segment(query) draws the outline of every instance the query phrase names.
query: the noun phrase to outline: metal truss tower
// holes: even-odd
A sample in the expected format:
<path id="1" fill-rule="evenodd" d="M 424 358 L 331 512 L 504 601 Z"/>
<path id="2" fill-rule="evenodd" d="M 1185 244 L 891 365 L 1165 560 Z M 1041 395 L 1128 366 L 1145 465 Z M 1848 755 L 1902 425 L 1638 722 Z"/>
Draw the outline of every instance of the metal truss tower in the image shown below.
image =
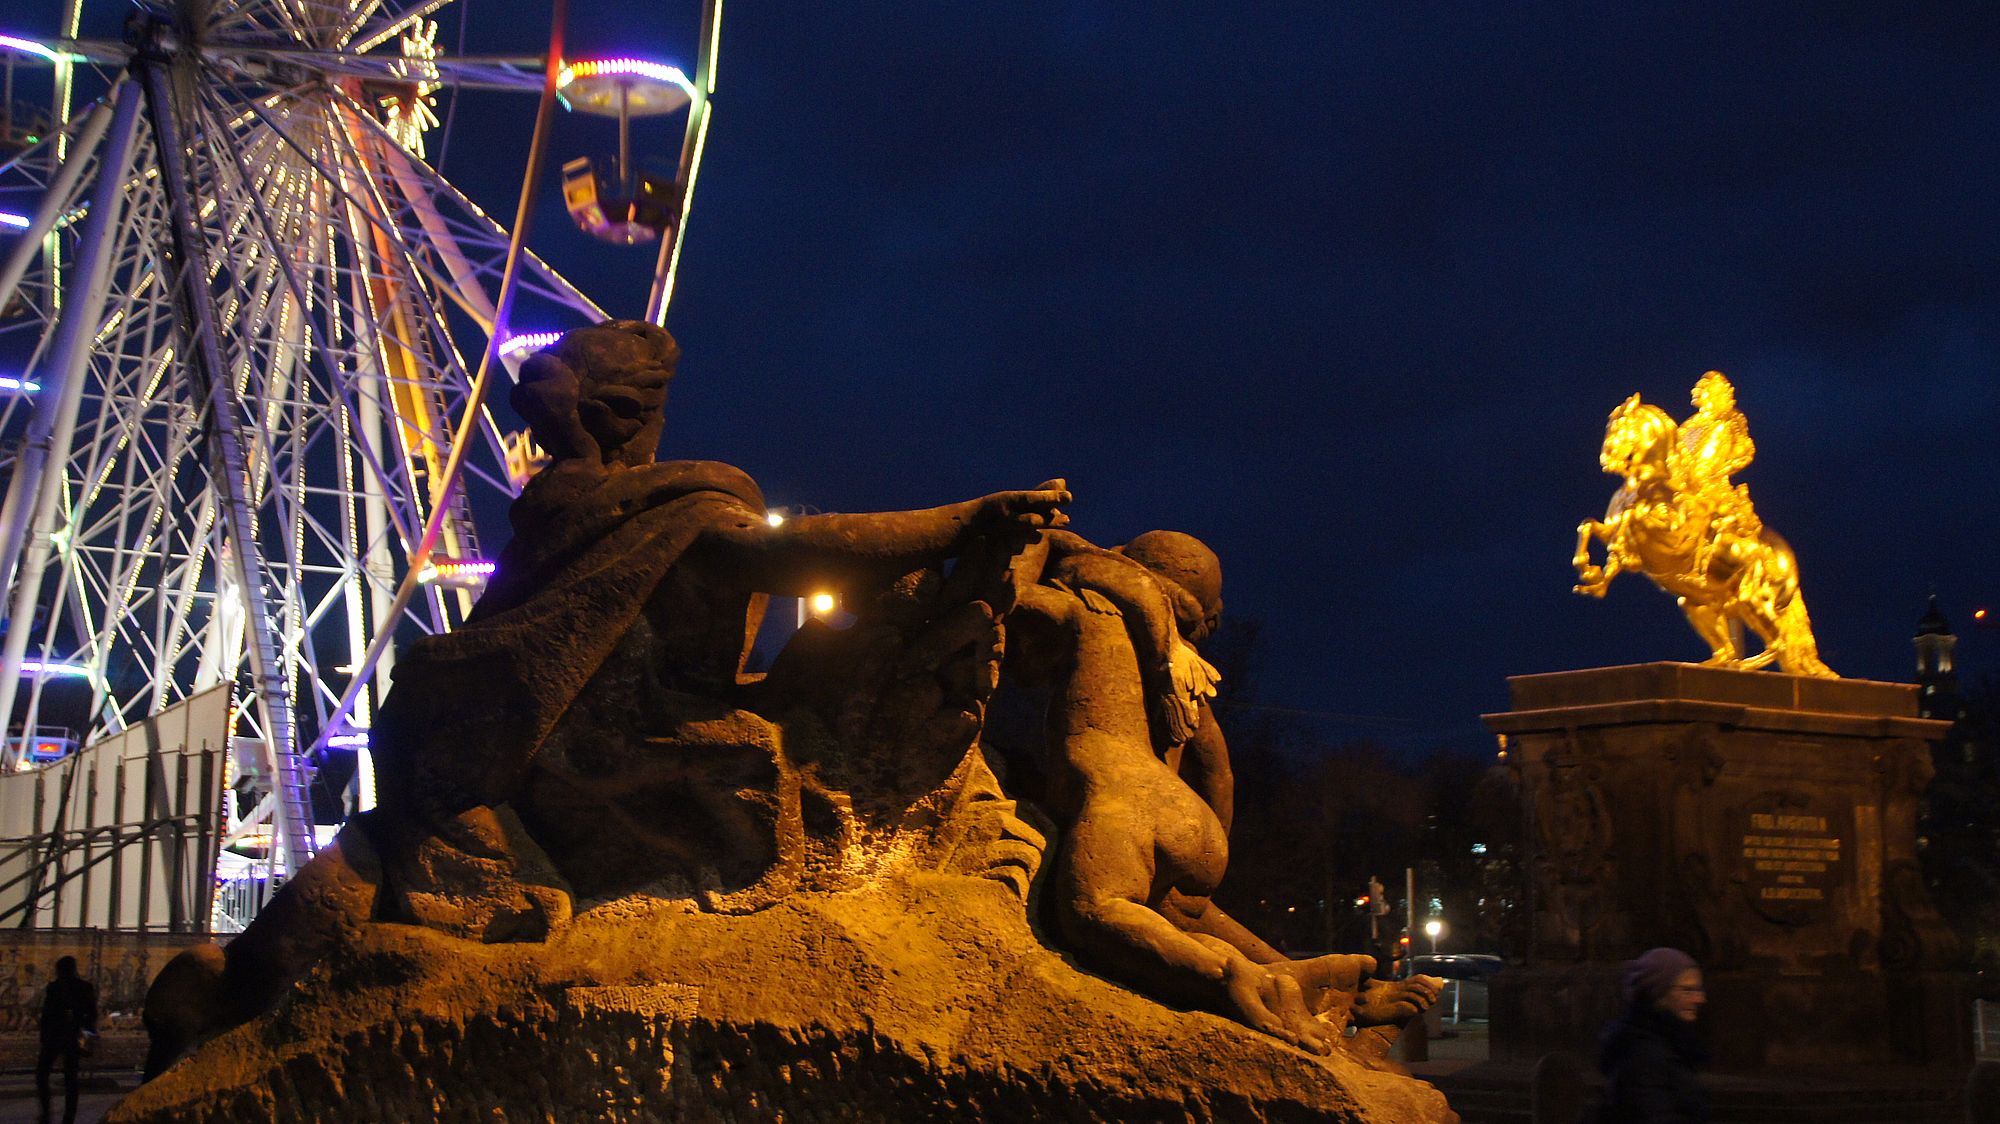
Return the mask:
<path id="1" fill-rule="evenodd" d="M 184 0 L 136 5 L 125 44 L 72 39 L 40 50 L 54 68 L 59 110 L 53 130 L 0 166 L 0 209 L 24 212 L 0 238 L 0 362 L 20 364 L 0 413 L 6 487 L 0 530 L 8 622 L 0 646 L 0 716 L 27 715 L 14 756 L 32 733 L 51 676 L 77 675 L 90 683 L 92 737 L 113 733 L 217 683 L 235 684 L 234 744 L 250 781 L 224 835 L 270 831 L 272 874 L 296 871 L 314 852 L 309 783 L 319 750 L 361 738 L 387 681 L 394 637 L 449 630 L 470 608 L 482 575 L 477 493 L 513 494 L 509 441 L 483 411 L 467 416 L 471 379 L 492 339 L 510 235 L 423 162 L 421 134 L 440 86 L 539 90 L 543 59 L 443 59 L 431 47 L 440 0 Z M 519 300 L 575 326 L 605 314 L 539 259 L 522 254 L 515 282 Z M 397 597 L 429 521 L 441 530 L 419 594 L 399 607 Z M 102 100 L 69 115 L 70 82 L 95 71 L 109 88 Z M 455 451 L 465 467 L 450 488 L 439 487 Z M 472 448 L 453 450 L 454 433 L 471 433 Z"/>

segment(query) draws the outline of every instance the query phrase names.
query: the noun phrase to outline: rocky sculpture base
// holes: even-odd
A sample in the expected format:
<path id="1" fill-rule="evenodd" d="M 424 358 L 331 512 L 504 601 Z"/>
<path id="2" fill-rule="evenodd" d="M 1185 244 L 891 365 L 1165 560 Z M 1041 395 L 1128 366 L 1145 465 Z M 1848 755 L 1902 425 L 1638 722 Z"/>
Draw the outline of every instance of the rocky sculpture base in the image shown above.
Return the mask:
<path id="1" fill-rule="evenodd" d="M 584 911 L 542 943 L 480 944 L 417 926 L 371 923 L 327 958 L 272 1012 L 223 1035 L 119 1105 L 111 1121 L 494 1119 L 573 1120 L 1314 1120 L 1416 1124 L 1456 1120 L 1437 1090 L 1347 1050 L 1316 1058 L 1220 1017 L 1163 1006 L 1075 968 L 1030 930 L 1017 895 L 1001 881 L 958 875 L 922 875 L 842 893 L 801 893 L 751 915 L 704 913 L 689 902 L 630 897 Z"/>
<path id="2" fill-rule="evenodd" d="M 551 458 L 509 510 L 515 537 L 463 626 L 410 644 L 368 732 L 383 799 L 304 865 L 228 948 L 190 948 L 159 973 L 144 1003 L 155 1078 L 118 1108 L 113 1120 L 628 1120 L 1301 1119 L 1441 1124 L 1456 1120 L 1440 1095 L 1382 1058 L 1396 1031 L 1435 1000 L 1440 980 L 1373 981 L 1361 955 L 1290 960 L 1214 906 L 1233 809 L 1226 743 L 1207 706 L 1216 676 L 1192 646 L 1212 633 L 1221 609 L 1221 562 L 1192 536 L 1153 531 L 1111 551 L 1063 531 L 1064 481 L 924 510 L 770 520 L 755 481 L 727 464 L 654 459 L 677 345 L 655 324 L 619 321 L 575 331 L 525 363 L 511 399 Z M 846 627 L 816 620 L 798 629 L 763 674 L 745 669 L 769 594 L 838 589 Z M 997 749 L 982 738 L 987 709 L 1004 683 L 1047 692 L 1042 739 Z"/>

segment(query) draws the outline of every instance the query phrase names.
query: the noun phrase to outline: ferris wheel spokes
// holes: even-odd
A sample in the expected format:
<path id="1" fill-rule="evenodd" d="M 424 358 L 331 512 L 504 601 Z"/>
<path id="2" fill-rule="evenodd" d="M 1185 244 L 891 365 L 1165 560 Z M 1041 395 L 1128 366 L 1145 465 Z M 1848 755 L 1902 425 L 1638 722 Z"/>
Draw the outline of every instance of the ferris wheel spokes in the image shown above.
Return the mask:
<path id="1" fill-rule="evenodd" d="M 14 464 L 5 505 L 6 525 L 0 528 L 0 541 L 9 551 L 0 564 L 10 564 L 14 591 L 8 619 L 11 623 L 0 646 L 0 716 L 11 717 L 31 629 L 23 624 L 32 621 L 56 529 L 63 461 L 68 457 L 81 404 L 83 373 L 88 358 L 86 328 L 100 319 L 108 288 L 108 270 L 119 211 L 117 185 L 123 181 L 131 159 L 140 95 L 135 83 L 127 82 L 118 88 L 116 120 L 97 170 L 98 196 L 103 202 L 85 224 L 80 267 L 70 278 L 77 297 L 53 338 L 52 377 L 43 377 L 45 393 L 36 401 L 22 455 Z M 27 717 L 31 732 L 43 678 L 37 677 Z M 5 756 L 15 756 L 11 744 Z"/>
<path id="2" fill-rule="evenodd" d="M 252 839 L 271 824 L 273 876 L 297 869 L 315 847 L 308 784 L 321 746 L 363 743 L 401 641 L 463 622 L 485 562 L 472 496 L 501 498 L 519 490 L 518 451 L 474 397 L 475 370 L 518 363 L 499 305 L 519 299 L 540 328 L 599 322 L 606 314 L 423 160 L 423 100 L 440 87 L 536 90 L 554 73 L 543 57 L 439 58 L 433 48 L 438 0 L 217 0 L 191 31 L 160 25 L 138 45 L 64 41 L 61 52 L 110 76 L 136 53 L 124 170 L 106 166 L 118 120 L 104 107 L 62 124 L 67 158 L 32 155 L 0 168 L 0 187 L 33 192 L 53 234 L 34 251 L 13 246 L 0 285 L 21 293 L 15 327 L 0 322 L 0 347 L 17 342 L 49 389 L 0 401 L 0 431 L 17 436 L 31 411 L 51 430 L 66 401 L 76 416 L 61 448 L 49 440 L 37 479 L 13 465 L 19 517 L 0 511 L 0 566 L 15 564 L 14 621 L 0 650 L 0 715 L 25 696 L 31 719 L 43 699 L 44 675 L 19 676 L 29 656 L 88 669 L 92 736 L 132 725 L 213 685 L 230 684 L 242 706 L 229 733 L 243 760 L 227 835 Z M 683 158 L 698 161 L 703 124 L 691 115 Z M 715 3 L 704 4 L 706 57 Z M 163 2 L 144 9 L 173 21 Z"/>

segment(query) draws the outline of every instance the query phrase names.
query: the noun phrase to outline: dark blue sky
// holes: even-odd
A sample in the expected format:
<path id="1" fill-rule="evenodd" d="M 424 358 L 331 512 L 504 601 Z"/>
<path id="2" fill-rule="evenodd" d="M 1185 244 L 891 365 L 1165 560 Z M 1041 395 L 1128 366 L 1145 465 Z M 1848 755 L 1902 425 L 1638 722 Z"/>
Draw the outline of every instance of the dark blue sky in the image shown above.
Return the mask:
<path id="1" fill-rule="evenodd" d="M 1328 736 L 1374 733 L 1408 746 L 1475 731 L 1478 712 L 1503 708 L 1505 675 L 1706 654 L 1669 600 L 1639 577 L 1621 578 L 1603 604 L 1570 594 L 1574 524 L 1601 511 L 1614 484 L 1595 465 L 1605 414 L 1634 390 L 1682 417 L 1690 384 L 1710 367 L 1733 377 L 1759 451 L 1745 479 L 1765 520 L 1793 542 L 1825 658 L 1844 675 L 1908 678 L 1913 624 L 1933 590 L 1961 634 L 1965 670 L 2000 672 L 2000 633 L 1971 629 L 1971 609 L 2000 602 L 2000 160 L 2000 10 L 1989 3 L 1560 5 L 781 3 L 733 0 L 725 14 L 716 114 L 670 324 L 686 352 L 670 405 L 665 455 L 725 459 L 754 473 L 775 503 L 854 511 L 923 506 L 1068 476 L 1078 530 L 1106 544 L 1158 526 L 1198 533 L 1224 557 L 1230 612 L 1263 622 L 1262 698 L 1271 705 L 1369 719 L 1328 721 Z M 444 171 L 495 214 L 511 215 L 532 119 L 531 97 L 466 95 L 444 148 Z M 571 57 L 625 53 L 690 64 L 696 4 L 572 0 Z M 584 240 L 567 226 L 550 168 L 533 243 L 615 315 L 642 311 L 652 254 Z M 461 0 L 441 13 L 445 45 L 469 10 L 468 52 L 538 53 L 547 36 L 547 3 Z M 606 121 L 565 118 L 553 161 L 613 147 Z M 679 123 L 652 121 L 638 138 L 671 160 Z"/>
<path id="2" fill-rule="evenodd" d="M 1078 529 L 1106 543 L 1158 526 L 1198 533 L 1224 557 L 1231 612 L 1260 618 L 1268 644 L 1259 688 L 1267 703 L 1389 721 L 1338 727 L 1412 742 L 1471 729 L 1476 713 L 1503 707 L 1505 675 L 1705 654 L 1670 601 L 1639 577 L 1621 578 L 1604 604 L 1570 594 L 1573 526 L 1601 510 L 1614 484 L 1595 465 L 1605 414 L 1634 390 L 1681 416 L 1694 378 L 1713 367 L 1734 378 L 1760 452 L 1745 479 L 1765 520 L 1794 543 L 1825 658 L 1844 675 L 1908 678 L 1913 624 L 1933 590 L 1959 630 L 1967 669 L 2000 671 L 2000 642 L 1969 627 L 1972 607 L 2000 599 L 2000 359 L 2000 12 L 1989 5 L 1354 5 L 924 4 L 803 5 L 737 2 L 727 7 L 716 115 L 670 325 L 687 354 L 671 402 L 666 455 L 726 459 L 756 474 L 774 501 L 849 511 L 925 505 L 1067 475 Z M 490 96 L 460 106 L 445 171 L 505 214 L 532 105 Z M 693 5 L 575 2 L 569 54 L 692 55 Z M 651 257 L 568 237 L 551 187 L 536 242 L 614 313 L 637 313 Z M 470 50 L 523 49 L 540 41 L 546 7 L 473 0 Z M 585 152 L 588 122 L 565 135 L 558 159 Z M 656 124 L 640 133 L 672 148 L 676 129 Z"/>

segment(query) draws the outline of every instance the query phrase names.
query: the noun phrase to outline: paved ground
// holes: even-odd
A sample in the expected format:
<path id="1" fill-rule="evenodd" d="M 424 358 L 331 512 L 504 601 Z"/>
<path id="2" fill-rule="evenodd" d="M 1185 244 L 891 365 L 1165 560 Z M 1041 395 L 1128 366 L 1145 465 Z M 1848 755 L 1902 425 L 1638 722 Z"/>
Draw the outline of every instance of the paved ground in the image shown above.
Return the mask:
<path id="1" fill-rule="evenodd" d="M 1455 1027 L 1448 1022 L 1443 1024 L 1447 1037 L 1431 1039 L 1428 1044 L 1430 1060 L 1409 1064 L 1412 1073 L 1420 1077 L 1429 1077 L 1447 1074 L 1487 1060 L 1489 1055 L 1488 1028 L 1486 1022 L 1468 1022 Z"/>
<path id="2" fill-rule="evenodd" d="M 79 1101 L 78 1124 L 96 1124 L 121 1097 L 139 1084 L 139 1074 L 135 1069 L 87 1073 Z M 40 1118 L 32 1073 L 23 1072 L 0 1073 L 0 1124 L 33 1124 Z M 62 1108 L 62 1081 L 59 1071 L 54 1077 L 53 1118 L 60 1121 Z"/>

